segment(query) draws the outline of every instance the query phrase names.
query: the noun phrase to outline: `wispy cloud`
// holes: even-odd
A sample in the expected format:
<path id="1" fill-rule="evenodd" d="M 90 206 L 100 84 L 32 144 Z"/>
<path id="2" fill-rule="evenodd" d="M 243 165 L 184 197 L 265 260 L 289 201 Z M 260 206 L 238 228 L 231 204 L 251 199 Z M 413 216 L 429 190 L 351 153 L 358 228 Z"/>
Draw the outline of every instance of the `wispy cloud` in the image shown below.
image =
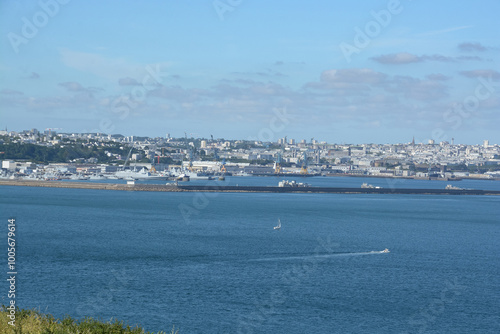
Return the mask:
<path id="1" fill-rule="evenodd" d="M 126 78 L 121 78 L 118 80 L 118 84 L 121 86 L 138 86 L 140 85 L 138 81 L 135 79 L 128 77 L 124 77 Z"/>
<path id="2" fill-rule="evenodd" d="M 402 53 L 389 54 L 372 57 L 371 59 L 379 63 L 383 64 L 394 65 L 398 65 L 414 63 L 418 63 L 426 61 L 450 62 L 461 61 L 480 61 L 484 59 L 476 56 L 462 56 L 454 57 L 446 56 L 438 54 L 430 55 L 423 55 L 419 56 L 411 53 L 402 52 Z"/>
<path id="3" fill-rule="evenodd" d="M 451 78 L 442 74 L 438 73 L 439 74 L 430 74 L 425 77 L 428 79 L 434 81 L 445 81 L 450 79 Z"/>
<path id="4" fill-rule="evenodd" d="M 81 52 L 75 51 L 65 48 L 61 48 L 59 51 L 62 63 L 68 67 L 86 73 L 90 73 L 98 77 L 107 79 L 116 83 L 120 78 L 129 77 L 142 78 L 148 74 L 147 68 L 149 64 L 143 64 L 135 63 L 125 58 L 111 58 L 97 53 Z M 162 62 L 160 63 L 156 63 L 163 71 L 172 64 L 168 62 Z"/>
<path id="5" fill-rule="evenodd" d="M 84 72 L 93 74 L 99 77 L 103 77 L 114 81 L 127 75 L 136 76 L 132 74 L 137 74 L 137 64 L 132 64 L 124 58 L 110 58 L 94 53 L 82 52 L 74 51 L 69 49 L 64 48 L 60 50 L 61 60 L 65 66 Z"/>
<path id="6" fill-rule="evenodd" d="M 80 84 L 76 82 L 62 82 L 64 83 L 59 83 L 59 86 L 66 88 L 69 91 L 74 92 L 85 91 L 85 88 Z"/>
<path id="7" fill-rule="evenodd" d="M 146 98 L 137 103 L 130 117 L 130 122 L 138 122 L 142 119 L 150 117 L 191 118 L 203 121 L 228 122 L 235 125 L 243 122 L 254 125 L 266 120 L 269 116 L 269 111 L 278 105 L 285 106 L 294 117 L 294 121 L 301 126 L 312 126 L 345 120 L 354 124 L 381 124 L 381 127 L 392 126 L 415 126 L 429 127 L 441 121 L 442 109 L 453 100 L 453 84 L 445 74 L 422 74 L 425 78 L 393 75 L 367 68 L 351 68 L 347 69 L 329 69 L 322 72 L 315 81 L 306 82 L 297 89 L 268 80 L 253 80 L 258 78 L 253 71 L 246 80 L 242 78 L 220 80 L 217 84 L 205 89 L 174 85 L 162 85 L 148 91 Z M 117 116 L 110 113 L 110 103 L 117 97 L 109 94 L 97 94 L 98 88 L 86 87 L 77 80 L 58 83 L 67 93 L 54 96 L 32 97 L 17 91 L 7 90 L 0 91 L 0 102 L 5 106 L 24 109 L 29 112 L 38 113 L 44 111 L 51 113 L 70 111 L 76 114 L 85 111 L 87 116 L 98 115 Z M 461 75 L 469 77 L 486 77 L 491 74 L 495 78 L 500 78 L 500 73 L 492 70 L 461 71 Z M 140 82 L 130 77 L 121 77 L 121 85 L 131 85 Z"/>
<path id="8" fill-rule="evenodd" d="M 104 90 L 102 88 L 92 87 L 85 87 L 80 84 L 81 83 L 75 82 L 62 82 L 64 83 L 59 83 L 59 86 L 65 88 L 67 91 L 77 93 L 83 93 L 88 95 L 92 97 L 94 93 Z"/>
<path id="9" fill-rule="evenodd" d="M 480 52 L 486 51 L 488 48 L 484 46 L 477 42 L 465 42 L 458 45 L 458 48 L 460 51 L 471 52 L 477 51 Z"/>
<path id="10" fill-rule="evenodd" d="M 286 77 L 288 76 L 282 73 L 268 68 L 266 71 L 252 72 L 232 72 L 231 74 L 239 76 L 247 76 L 245 77 L 251 76 L 255 76 L 268 78 L 279 77 Z"/>
<path id="11" fill-rule="evenodd" d="M 461 71 L 460 74 L 469 78 L 476 78 L 480 77 L 485 78 L 490 78 L 495 81 L 496 81 L 500 80 L 500 72 L 491 69 L 487 69 L 485 70 L 477 70 L 465 71 Z"/>
<path id="12" fill-rule="evenodd" d="M 0 92 L 0 94 L 5 95 L 11 95 L 9 96 L 18 95 L 23 95 L 23 93 L 19 91 L 10 89 L 2 89 Z"/>
<path id="13" fill-rule="evenodd" d="M 365 68 L 353 68 L 351 69 L 327 70 L 321 74 L 321 81 L 331 83 L 352 83 L 373 84 L 377 84 L 382 82 L 386 79 L 386 75 L 380 72 L 375 71 L 371 69 Z"/>
<path id="14" fill-rule="evenodd" d="M 404 53 L 388 54 L 370 58 L 378 63 L 385 64 L 405 64 L 421 62 L 423 58 L 413 54 L 402 52 Z"/>
<path id="15" fill-rule="evenodd" d="M 469 25 L 465 26 L 453 27 L 435 31 L 431 31 L 419 34 L 417 36 L 423 37 L 437 35 L 443 34 L 460 30 L 467 29 L 474 27 L 473 25 Z"/>

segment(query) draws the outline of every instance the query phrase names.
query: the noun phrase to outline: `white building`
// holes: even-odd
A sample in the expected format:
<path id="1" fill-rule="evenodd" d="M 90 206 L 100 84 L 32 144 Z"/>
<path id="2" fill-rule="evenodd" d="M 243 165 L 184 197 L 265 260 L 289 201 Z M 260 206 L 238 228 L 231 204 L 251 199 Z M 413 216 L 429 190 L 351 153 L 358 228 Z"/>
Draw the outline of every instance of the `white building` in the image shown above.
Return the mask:
<path id="1" fill-rule="evenodd" d="M 14 161 L 8 160 L 3 160 L 2 163 L 2 168 L 5 169 L 14 170 L 16 167 L 16 163 Z"/>

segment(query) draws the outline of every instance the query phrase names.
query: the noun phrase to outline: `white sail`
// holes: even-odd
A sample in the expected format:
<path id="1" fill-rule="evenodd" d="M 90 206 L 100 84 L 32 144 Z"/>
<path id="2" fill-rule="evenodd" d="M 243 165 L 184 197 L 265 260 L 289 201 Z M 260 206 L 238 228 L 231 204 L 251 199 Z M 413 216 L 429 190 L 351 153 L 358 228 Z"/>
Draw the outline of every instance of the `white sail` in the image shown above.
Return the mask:
<path id="1" fill-rule="evenodd" d="M 279 230 L 281 227 L 281 222 L 279 218 L 278 220 L 278 225 L 274 227 L 274 230 Z"/>

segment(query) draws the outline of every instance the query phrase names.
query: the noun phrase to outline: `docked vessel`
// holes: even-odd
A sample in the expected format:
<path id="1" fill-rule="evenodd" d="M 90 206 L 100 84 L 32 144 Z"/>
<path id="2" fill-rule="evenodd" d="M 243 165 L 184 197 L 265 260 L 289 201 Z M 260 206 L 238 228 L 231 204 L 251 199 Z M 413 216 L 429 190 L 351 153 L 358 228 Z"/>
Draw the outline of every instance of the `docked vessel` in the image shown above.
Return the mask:
<path id="1" fill-rule="evenodd" d="M 381 187 L 379 186 L 374 186 L 370 184 L 364 183 L 361 186 L 361 188 L 368 189 L 381 189 Z"/>
<path id="2" fill-rule="evenodd" d="M 447 190 L 463 190 L 463 188 L 457 187 L 449 184 L 444 188 Z"/>
<path id="3" fill-rule="evenodd" d="M 69 179 L 74 180 L 89 180 L 89 177 L 81 174 L 82 173 L 77 173 L 79 174 L 72 174 L 69 178 Z"/>
<path id="4" fill-rule="evenodd" d="M 92 180 L 105 180 L 107 179 L 104 175 L 100 174 L 93 174 L 89 176 L 89 179 Z"/>
<path id="5" fill-rule="evenodd" d="M 298 183 L 294 180 L 291 181 L 285 180 L 281 181 L 278 184 L 279 187 L 309 187 L 310 185 L 306 183 Z"/>
<path id="6" fill-rule="evenodd" d="M 118 178 L 121 179 L 133 178 L 134 179 L 146 179 L 151 177 L 151 174 L 144 168 L 140 170 L 139 171 L 126 169 L 126 170 L 117 171 L 114 175 Z"/>

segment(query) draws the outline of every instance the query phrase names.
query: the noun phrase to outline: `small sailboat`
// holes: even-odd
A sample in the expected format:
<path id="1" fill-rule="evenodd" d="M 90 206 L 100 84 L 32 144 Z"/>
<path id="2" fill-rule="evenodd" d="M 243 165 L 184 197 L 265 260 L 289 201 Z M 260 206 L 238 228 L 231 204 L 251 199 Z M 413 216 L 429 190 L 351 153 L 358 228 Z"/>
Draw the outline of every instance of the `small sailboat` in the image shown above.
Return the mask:
<path id="1" fill-rule="evenodd" d="M 278 230 L 281 229 L 281 222 L 279 218 L 278 221 L 278 225 L 276 226 L 274 226 L 274 230 Z"/>

